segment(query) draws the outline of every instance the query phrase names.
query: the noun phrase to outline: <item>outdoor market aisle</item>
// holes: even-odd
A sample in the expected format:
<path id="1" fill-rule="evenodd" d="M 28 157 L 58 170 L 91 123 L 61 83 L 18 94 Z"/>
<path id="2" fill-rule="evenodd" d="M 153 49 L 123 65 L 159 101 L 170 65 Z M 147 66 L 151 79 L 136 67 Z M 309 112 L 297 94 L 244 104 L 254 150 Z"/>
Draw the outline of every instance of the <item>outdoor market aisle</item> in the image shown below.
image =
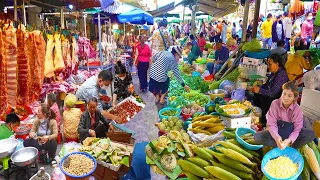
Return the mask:
<path id="1" fill-rule="evenodd" d="M 154 125 L 159 119 L 158 113 L 158 109 L 155 103 L 155 98 L 153 94 L 149 92 L 150 91 L 144 93 L 140 92 L 139 87 L 139 80 L 137 75 L 132 75 L 133 81 L 134 86 L 137 91 L 137 93 L 143 100 L 146 104 L 145 108 L 141 111 L 132 119 L 126 124 L 123 126 L 132 130 L 136 133 L 134 137 L 136 142 L 141 142 L 143 141 L 150 142 L 153 140 L 158 138 L 158 128 Z M 157 174 L 155 174 L 150 168 L 151 175 L 151 179 L 154 180 L 165 180 L 166 178 L 167 177 Z"/>

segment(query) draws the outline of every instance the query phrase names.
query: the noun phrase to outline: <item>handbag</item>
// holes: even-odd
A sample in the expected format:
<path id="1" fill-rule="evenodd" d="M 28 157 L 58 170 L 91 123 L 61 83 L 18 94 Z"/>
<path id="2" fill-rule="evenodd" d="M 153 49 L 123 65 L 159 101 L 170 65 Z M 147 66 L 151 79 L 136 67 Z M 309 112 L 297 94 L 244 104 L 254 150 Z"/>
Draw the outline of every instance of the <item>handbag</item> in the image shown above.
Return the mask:
<path id="1" fill-rule="evenodd" d="M 166 42 L 160 29 L 159 30 L 160 34 L 163 41 L 166 52 L 168 49 L 168 48 L 166 44 Z"/>

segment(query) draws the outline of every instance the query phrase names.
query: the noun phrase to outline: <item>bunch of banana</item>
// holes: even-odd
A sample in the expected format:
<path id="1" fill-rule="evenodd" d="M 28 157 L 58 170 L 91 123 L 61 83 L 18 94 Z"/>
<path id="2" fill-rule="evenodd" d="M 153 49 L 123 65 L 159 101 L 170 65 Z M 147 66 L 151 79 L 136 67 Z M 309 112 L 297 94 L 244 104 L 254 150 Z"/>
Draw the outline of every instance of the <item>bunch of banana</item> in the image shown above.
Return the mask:
<path id="1" fill-rule="evenodd" d="M 201 115 L 203 116 L 199 116 L 192 119 L 192 128 L 187 129 L 195 133 L 202 133 L 207 135 L 211 135 L 216 133 L 226 128 L 225 127 L 225 126 L 221 121 L 219 117 L 220 116 L 208 115 Z"/>

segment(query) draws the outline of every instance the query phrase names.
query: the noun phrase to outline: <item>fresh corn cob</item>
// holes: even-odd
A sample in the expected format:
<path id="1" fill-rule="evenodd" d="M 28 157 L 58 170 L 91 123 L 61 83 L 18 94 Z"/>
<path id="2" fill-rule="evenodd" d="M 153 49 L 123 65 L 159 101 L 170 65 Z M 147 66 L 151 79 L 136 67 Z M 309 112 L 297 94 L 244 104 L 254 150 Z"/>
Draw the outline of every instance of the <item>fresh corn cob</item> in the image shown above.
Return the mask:
<path id="1" fill-rule="evenodd" d="M 206 131 L 208 131 L 213 134 L 214 134 L 224 129 L 225 128 L 224 124 L 223 126 L 218 125 L 220 126 L 216 126 L 209 128 L 207 128 Z"/>
<path id="2" fill-rule="evenodd" d="M 224 141 L 220 141 L 217 143 L 220 143 L 223 147 L 231 149 L 239 153 L 240 153 L 245 156 L 249 158 L 249 159 L 253 159 L 253 155 L 252 155 L 239 147 L 229 142 Z"/>
<path id="3" fill-rule="evenodd" d="M 229 142 L 239 147 L 252 155 L 256 157 L 260 157 L 260 154 L 258 152 L 246 149 L 235 139 L 229 139 L 225 141 L 228 142 Z"/>
<path id="4" fill-rule="evenodd" d="M 183 171 L 187 171 L 195 175 L 203 178 L 207 178 L 209 177 L 209 173 L 203 169 L 196 165 L 186 160 L 180 160 L 182 159 L 178 160 L 178 163 L 181 167 Z"/>
<path id="5" fill-rule="evenodd" d="M 211 164 L 207 161 L 199 157 L 191 157 L 193 158 L 188 158 L 188 162 L 189 161 L 193 163 L 202 168 L 207 167 L 205 166 L 210 166 Z"/>
<path id="6" fill-rule="evenodd" d="M 315 143 L 314 142 L 313 140 L 312 142 L 308 143 L 309 147 L 314 151 L 318 164 L 320 164 L 320 155 L 317 147 Z"/>
<path id="7" fill-rule="evenodd" d="M 235 139 L 236 137 L 235 133 L 226 131 L 225 131 L 221 134 L 223 134 L 223 136 L 229 139 Z"/>
<path id="8" fill-rule="evenodd" d="M 209 153 L 219 160 L 219 162 L 220 162 L 228 166 L 233 168 L 247 173 L 254 174 L 254 173 L 251 169 L 239 162 L 229 158 L 223 154 L 222 153 L 218 153 L 205 148 L 208 153 Z"/>
<path id="9" fill-rule="evenodd" d="M 211 161 L 212 165 L 219 167 L 231 173 L 232 173 L 237 176 L 244 179 L 248 179 L 253 180 L 253 178 L 252 174 L 250 174 L 234 169 L 225 165 L 221 163 L 216 162 L 211 160 L 210 163 Z"/>
<path id="10" fill-rule="evenodd" d="M 304 153 L 306 154 L 304 154 L 308 163 L 310 168 L 314 174 L 317 178 L 318 179 L 320 179 L 320 168 L 315 155 L 312 149 L 307 145 L 305 145 L 305 148 Z"/>
<path id="11" fill-rule="evenodd" d="M 207 135 L 211 135 L 211 133 L 207 131 L 199 129 L 191 128 L 188 129 L 188 130 L 193 132 L 196 133 L 203 133 Z"/>
<path id="12" fill-rule="evenodd" d="M 207 166 L 209 167 L 205 167 L 205 171 L 206 170 L 211 174 L 216 177 L 223 180 L 242 180 L 239 177 L 219 167 L 213 166 Z"/>
<path id="13" fill-rule="evenodd" d="M 310 168 L 306 160 L 305 155 L 304 157 L 304 167 L 301 175 L 303 180 L 310 180 L 311 174 L 310 176 L 311 172 Z"/>
<path id="14" fill-rule="evenodd" d="M 202 179 L 197 176 L 189 172 L 185 171 L 183 172 L 189 179 L 190 180 L 200 180 Z"/>
<path id="15" fill-rule="evenodd" d="M 253 164 L 248 158 L 241 154 L 231 149 L 229 149 L 221 147 L 216 147 L 216 149 L 224 154 L 228 157 L 232 159 L 248 165 L 252 165 Z"/>
<path id="16" fill-rule="evenodd" d="M 212 160 L 213 160 L 213 156 L 209 153 L 207 151 L 206 152 L 204 148 L 200 148 L 196 146 L 192 146 L 192 149 L 194 152 L 196 154 L 201 158 L 207 161 Z"/>

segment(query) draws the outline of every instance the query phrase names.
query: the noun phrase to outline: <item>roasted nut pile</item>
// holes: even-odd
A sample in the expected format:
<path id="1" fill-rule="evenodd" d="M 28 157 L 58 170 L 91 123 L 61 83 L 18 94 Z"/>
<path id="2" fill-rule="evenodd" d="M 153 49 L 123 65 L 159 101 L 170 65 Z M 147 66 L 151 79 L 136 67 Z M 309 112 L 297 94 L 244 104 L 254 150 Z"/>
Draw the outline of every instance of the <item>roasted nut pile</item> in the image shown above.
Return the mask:
<path id="1" fill-rule="evenodd" d="M 65 171 L 70 174 L 77 176 L 81 176 L 86 174 L 90 172 L 94 167 L 94 163 L 91 159 L 84 155 L 80 154 L 74 154 L 69 156 L 70 160 L 70 164 L 68 168 L 64 167 L 63 166 L 64 171 Z"/>

